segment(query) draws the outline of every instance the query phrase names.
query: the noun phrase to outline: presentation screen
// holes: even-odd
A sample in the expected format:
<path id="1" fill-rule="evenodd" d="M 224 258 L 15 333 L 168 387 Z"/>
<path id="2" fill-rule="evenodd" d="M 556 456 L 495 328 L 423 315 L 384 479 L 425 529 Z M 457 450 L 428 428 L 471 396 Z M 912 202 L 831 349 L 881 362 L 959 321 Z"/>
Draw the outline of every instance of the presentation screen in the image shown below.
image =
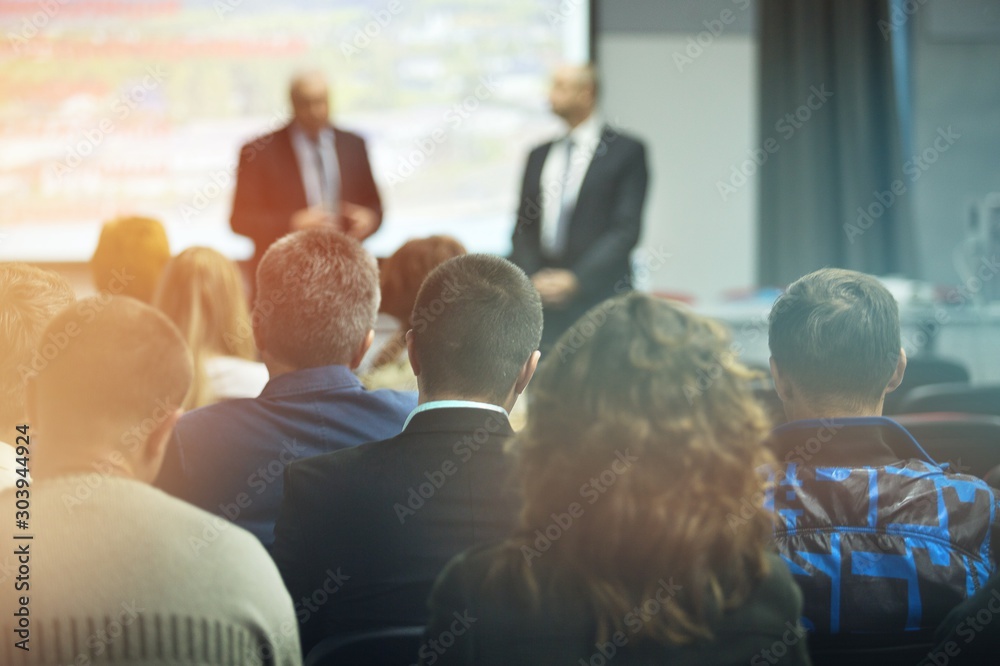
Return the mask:
<path id="1" fill-rule="evenodd" d="M 561 61 L 583 61 L 589 57 L 590 15 L 587 0 L 0 0 L 0 260 L 86 261 L 93 250 L 102 221 L 124 214 L 148 215 L 165 222 L 174 252 L 191 245 L 209 245 L 238 260 L 250 256 L 252 245 L 228 230 L 239 145 L 289 122 L 288 81 L 297 70 L 319 68 L 329 75 L 334 124 L 365 136 L 386 212 L 382 229 L 365 243 L 374 254 L 387 255 L 407 239 L 438 233 L 453 234 L 473 251 L 508 252 L 521 170 L 530 147 L 564 131 L 548 109 L 547 88 L 552 68 Z"/>

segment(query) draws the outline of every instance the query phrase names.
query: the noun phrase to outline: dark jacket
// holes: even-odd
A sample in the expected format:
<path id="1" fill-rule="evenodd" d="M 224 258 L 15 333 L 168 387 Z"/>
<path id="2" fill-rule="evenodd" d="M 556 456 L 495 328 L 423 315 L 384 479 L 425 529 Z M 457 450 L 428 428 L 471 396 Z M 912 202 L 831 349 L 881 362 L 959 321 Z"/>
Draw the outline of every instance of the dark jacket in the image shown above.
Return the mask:
<path id="1" fill-rule="evenodd" d="M 296 156 L 291 141 L 290 124 L 272 133 L 259 137 L 241 148 L 233 206 L 230 223 L 233 232 L 251 238 L 255 244 L 254 266 L 273 242 L 290 231 L 290 219 L 293 213 L 307 207 L 307 199 Z M 381 200 L 373 177 L 364 140 L 356 134 L 333 128 L 340 179 L 339 194 L 341 200 L 371 208 L 377 212 L 379 225 L 382 218 Z"/>
<path id="2" fill-rule="evenodd" d="M 292 464 L 286 474 L 284 501 L 276 528 L 273 555 L 295 603 L 305 650 L 322 638 L 398 626 L 421 626 L 427 622 L 426 600 L 438 574 L 453 556 L 472 545 L 504 539 L 513 527 L 519 506 L 503 446 L 513 434 L 505 414 L 485 409 L 452 407 L 417 412 L 399 436 Z M 308 602 L 339 571 L 341 579 L 329 584 L 338 588 L 322 603 L 309 607 Z"/>
<path id="3" fill-rule="evenodd" d="M 617 666 L 757 666 L 772 665 L 794 666 L 810 664 L 803 629 L 798 624 L 802 606 L 801 595 L 779 557 L 768 556 L 770 574 L 757 585 L 743 605 L 714 619 L 712 626 L 715 639 L 682 646 L 669 646 L 636 637 L 644 622 L 676 593 L 673 580 L 662 581 L 655 595 L 621 619 L 625 629 L 600 642 L 596 638 L 596 619 L 579 580 L 559 562 L 544 553 L 530 562 L 542 592 L 538 608 L 532 611 L 522 595 L 519 581 L 509 579 L 507 561 L 522 554 L 497 546 L 468 551 L 451 562 L 437 583 L 430 599 L 431 617 L 419 655 L 421 666 L 575 666 L 582 664 L 613 664 Z M 490 571 L 499 563 L 500 576 L 491 580 Z"/>
<path id="4" fill-rule="evenodd" d="M 537 147 L 529 155 L 524 173 L 516 224 L 513 235 L 511 260 L 530 275 L 544 268 L 564 268 L 573 271 L 580 283 L 579 291 L 567 308 L 568 314 L 553 321 L 547 310 L 546 329 L 554 326 L 563 329 L 592 306 L 631 288 L 632 278 L 630 256 L 639 239 L 648 179 L 648 172 L 645 147 L 638 139 L 624 135 L 605 125 L 597 149 L 584 177 L 575 207 L 570 218 L 565 252 L 558 258 L 548 258 L 542 250 L 540 230 L 543 204 L 541 176 L 552 142 Z M 546 333 L 546 339 L 553 337 L 551 331 Z"/>
<path id="5" fill-rule="evenodd" d="M 846 633 L 900 633 L 932 630 L 954 606 L 976 592 L 996 569 L 991 540 L 997 528 L 998 502 L 992 490 L 978 478 L 949 472 L 929 458 L 903 427 L 888 418 L 873 418 L 796 421 L 774 430 L 771 446 L 781 463 L 771 476 L 776 485 L 767 500 L 777 515 L 775 541 L 805 598 L 804 623 L 819 635 Z"/>

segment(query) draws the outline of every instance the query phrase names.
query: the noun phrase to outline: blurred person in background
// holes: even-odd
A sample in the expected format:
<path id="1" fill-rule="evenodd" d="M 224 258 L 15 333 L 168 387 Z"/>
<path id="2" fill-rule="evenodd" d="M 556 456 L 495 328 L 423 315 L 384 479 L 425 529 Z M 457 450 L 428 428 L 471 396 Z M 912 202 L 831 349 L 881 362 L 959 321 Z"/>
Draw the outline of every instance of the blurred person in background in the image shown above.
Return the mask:
<path id="1" fill-rule="evenodd" d="M 155 219 L 136 216 L 115 218 L 103 225 L 97 247 L 90 263 L 94 286 L 99 293 L 130 296 L 147 303 L 151 302 L 162 272 L 171 256 L 167 235 L 161 223 Z"/>
<path id="2" fill-rule="evenodd" d="M 406 390 L 417 390 L 417 384 L 406 355 L 405 333 L 410 327 L 410 319 L 419 289 L 429 273 L 446 260 L 466 253 L 465 247 L 453 237 L 436 235 L 427 238 L 410 240 L 384 261 L 380 267 L 381 311 L 391 316 L 400 324 L 398 330 L 377 350 L 362 379 L 367 388 L 392 388 Z"/>
<path id="3" fill-rule="evenodd" d="M 68 282 L 58 274 L 21 263 L 0 263 L 0 365 L 0 490 L 15 485 L 17 478 L 16 448 L 7 442 L 14 443 L 20 433 L 14 429 L 27 423 L 25 409 L 26 380 L 47 364 L 47 358 L 40 350 L 44 330 L 52 317 L 76 299 Z M 43 350 L 50 355 L 57 353 L 60 344 L 68 344 L 70 338 L 66 335 L 46 342 L 51 348 Z"/>
<path id="4" fill-rule="evenodd" d="M 566 332 L 537 372 L 529 394 L 528 425 L 513 441 L 525 500 L 517 533 L 502 544 L 471 549 L 453 560 L 439 578 L 430 599 L 431 617 L 419 655 L 423 665 L 538 665 L 590 663 L 641 664 L 748 664 L 775 645 L 783 647 L 780 657 L 768 652 L 768 664 L 810 664 L 799 621 L 803 599 L 781 558 L 769 552 L 772 516 L 761 504 L 766 486 L 755 468 L 771 459 L 762 442 L 770 425 L 749 384 L 752 373 L 738 362 L 719 364 L 730 348 L 724 327 L 673 304 L 633 292 L 600 304 Z M 754 508 L 745 524 L 733 527 L 729 520 L 747 502 Z M 704 388 L 704 373 L 715 379 Z"/>
<path id="5" fill-rule="evenodd" d="M 318 227 L 330 227 L 358 240 L 363 240 L 377 231 L 382 221 L 382 203 L 372 173 L 364 138 L 333 125 L 330 120 L 329 85 L 322 71 L 310 70 L 297 73 L 290 83 L 289 94 L 293 115 L 291 122 L 273 133 L 260 137 L 241 147 L 230 225 L 233 231 L 254 241 L 255 253 L 250 265 L 253 270 L 272 243 L 289 232 Z"/>
<path id="6" fill-rule="evenodd" d="M 639 239 L 649 175 L 644 142 L 606 124 L 598 112 L 599 81 L 594 65 L 564 65 L 555 70 L 548 98 L 552 112 L 565 122 L 566 134 L 531 150 L 525 167 L 510 258 L 529 275 L 541 295 L 545 309 L 544 351 L 590 307 L 632 288 L 631 254 Z"/>
<path id="7" fill-rule="evenodd" d="M 253 336 L 242 277 L 234 263 L 215 250 L 203 247 L 192 247 L 180 253 L 167 264 L 154 298 L 154 304 L 177 325 L 192 351 L 194 359 L 194 378 L 192 389 L 182 406 L 187 410 L 234 398 L 256 397 L 269 379 L 266 365 L 257 361 L 258 355 Z"/>

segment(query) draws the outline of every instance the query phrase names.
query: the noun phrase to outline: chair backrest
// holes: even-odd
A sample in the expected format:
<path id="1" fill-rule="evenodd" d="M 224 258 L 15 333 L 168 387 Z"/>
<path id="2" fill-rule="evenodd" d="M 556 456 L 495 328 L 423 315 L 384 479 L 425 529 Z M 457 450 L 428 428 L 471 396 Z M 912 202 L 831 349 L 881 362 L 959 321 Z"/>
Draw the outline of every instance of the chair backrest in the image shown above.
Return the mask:
<path id="1" fill-rule="evenodd" d="M 331 637 L 321 641 L 310 650 L 304 662 L 304 666 L 410 666 L 418 661 L 418 655 L 424 632 L 424 626 L 417 627 L 398 627 L 346 636 Z"/>
<path id="2" fill-rule="evenodd" d="M 928 636 L 924 635 L 910 637 L 902 635 L 898 637 L 872 636 L 845 636 L 841 641 L 835 637 L 818 644 L 810 636 L 809 649 L 813 666 L 880 666 L 915 665 L 935 646 Z"/>
<path id="3" fill-rule="evenodd" d="M 910 392 L 917 388 L 929 385 L 950 383 L 968 385 L 970 378 L 969 372 L 964 365 L 956 361 L 952 361 L 932 356 L 915 356 L 908 359 L 906 370 L 900 386 L 894 391 L 886 395 L 883 413 L 887 415 L 899 413 L 899 409 Z"/>
<path id="4" fill-rule="evenodd" d="M 1000 417 L 974 414 L 950 413 L 925 413 L 892 417 L 907 429 L 922 447 L 937 463 L 949 463 L 951 472 L 971 474 L 982 478 L 1000 464 Z"/>
<path id="5" fill-rule="evenodd" d="M 947 383 L 930 385 L 914 388 L 904 397 L 897 413 L 902 414 L 937 412 L 954 412 L 1000 416 L 1000 385 L 984 385 L 972 386 L 962 383 Z"/>

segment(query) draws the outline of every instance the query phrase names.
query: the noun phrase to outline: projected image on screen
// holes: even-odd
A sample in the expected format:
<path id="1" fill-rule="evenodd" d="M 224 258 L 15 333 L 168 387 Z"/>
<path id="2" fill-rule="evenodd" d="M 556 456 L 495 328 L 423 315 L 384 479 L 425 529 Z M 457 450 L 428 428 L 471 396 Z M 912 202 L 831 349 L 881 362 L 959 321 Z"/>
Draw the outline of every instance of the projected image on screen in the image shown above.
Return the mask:
<path id="1" fill-rule="evenodd" d="M 376 253 L 390 252 L 409 237 L 451 232 L 472 249 L 499 252 L 507 250 L 520 172 L 529 147 L 561 131 L 547 108 L 546 93 L 551 68 L 560 61 L 587 58 L 589 21 L 586 0 L 292 0 L 180 0 L 0 2 L 0 232 L 0 259 L 86 260 L 95 243 L 100 222 L 122 213 L 148 214 L 165 221 L 175 250 L 192 243 L 213 245 L 240 259 L 250 253 L 249 243 L 230 234 L 228 224 L 239 145 L 282 126 L 289 120 L 287 84 L 295 70 L 320 67 L 331 79 L 333 122 L 365 137 L 386 210 L 384 226 L 367 244 Z"/>

